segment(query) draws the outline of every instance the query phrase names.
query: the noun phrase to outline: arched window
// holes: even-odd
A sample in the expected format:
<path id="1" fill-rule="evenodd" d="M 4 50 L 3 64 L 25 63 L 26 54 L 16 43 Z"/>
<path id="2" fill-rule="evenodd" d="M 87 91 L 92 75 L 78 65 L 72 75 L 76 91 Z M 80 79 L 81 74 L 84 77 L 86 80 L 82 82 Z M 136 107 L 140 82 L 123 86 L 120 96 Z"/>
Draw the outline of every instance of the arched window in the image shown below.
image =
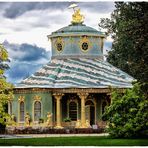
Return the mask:
<path id="1" fill-rule="evenodd" d="M 88 105 L 94 106 L 94 104 L 91 100 L 87 100 L 89 101 L 86 101 L 85 105 L 87 106 Z"/>
<path id="2" fill-rule="evenodd" d="M 72 100 L 69 104 L 69 119 L 70 117 L 72 121 L 77 121 L 77 103 L 73 101 Z"/>
<path id="3" fill-rule="evenodd" d="M 20 121 L 24 121 L 24 102 L 20 102 Z"/>
<path id="4" fill-rule="evenodd" d="M 39 121 L 39 120 L 41 117 L 41 103 L 38 101 L 37 100 L 34 104 L 34 121 Z"/>
<path id="5" fill-rule="evenodd" d="M 105 100 L 102 104 L 102 115 L 103 115 L 105 111 L 105 107 L 107 106 L 107 102 Z"/>

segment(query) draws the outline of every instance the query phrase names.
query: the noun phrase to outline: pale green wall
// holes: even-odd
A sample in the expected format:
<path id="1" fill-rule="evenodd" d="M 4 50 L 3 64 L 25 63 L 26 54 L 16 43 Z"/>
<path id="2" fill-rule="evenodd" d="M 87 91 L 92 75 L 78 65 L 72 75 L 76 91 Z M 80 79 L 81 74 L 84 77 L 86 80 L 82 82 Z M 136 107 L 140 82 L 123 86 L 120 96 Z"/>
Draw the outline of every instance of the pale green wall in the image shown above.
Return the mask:
<path id="1" fill-rule="evenodd" d="M 43 118 L 46 122 L 47 118 L 47 112 L 49 112 L 53 113 L 53 121 L 55 121 L 55 116 L 56 118 L 55 112 L 56 108 L 55 107 L 56 103 L 55 102 L 53 97 L 52 99 L 52 94 L 50 93 L 38 92 L 30 92 L 32 93 L 17 94 L 13 95 L 15 96 L 13 101 L 12 104 L 12 113 L 16 116 L 17 122 L 18 120 L 18 111 L 19 103 L 18 99 L 20 96 L 24 96 L 25 98 L 25 112 L 29 112 L 29 114 L 31 117 L 32 120 L 33 118 L 33 106 L 34 96 L 37 95 L 41 97 L 42 109 L 41 114 L 41 118 Z M 98 96 L 98 98 L 96 98 L 96 121 L 101 121 L 102 117 L 102 103 L 104 99 L 103 97 Z M 67 116 L 67 110 L 68 112 L 67 104 L 67 98 L 62 98 L 61 102 L 61 106 L 62 122 Z M 81 119 L 81 101 L 82 100 L 78 99 L 78 119 Z"/>
<path id="2" fill-rule="evenodd" d="M 18 113 L 19 103 L 18 99 L 20 96 L 24 96 L 25 100 L 24 103 L 25 101 L 25 112 L 29 112 L 29 114 L 31 117 L 32 120 L 33 118 L 33 108 L 34 96 L 37 95 L 41 97 L 41 102 L 42 106 L 41 113 L 41 119 L 42 117 L 45 121 L 46 120 L 47 112 L 52 112 L 52 98 L 51 93 L 43 93 L 41 92 L 35 93 L 31 92 L 33 93 L 17 94 L 15 94 L 14 97 L 14 99 L 12 103 L 12 113 L 16 116 L 17 122 L 18 120 L 18 115 L 19 111 Z"/>
<path id="3" fill-rule="evenodd" d="M 80 43 L 82 39 L 82 36 L 79 37 L 62 37 L 62 39 L 64 42 L 64 46 L 63 50 L 59 52 L 60 51 L 57 51 L 55 43 L 56 43 L 57 38 L 53 38 L 52 41 L 52 56 L 68 56 L 72 55 L 72 56 L 76 55 L 75 56 L 79 55 L 84 56 L 82 55 L 97 56 L 102 56 L 103 54 L 101 50 L 100 44 L 99 43 L 101 39 L 97 37 L 89 37 L 87 38 L 89 42 L 89 49 L 86 51 L 88 52 L 81 50 L 81 45 Z"/>

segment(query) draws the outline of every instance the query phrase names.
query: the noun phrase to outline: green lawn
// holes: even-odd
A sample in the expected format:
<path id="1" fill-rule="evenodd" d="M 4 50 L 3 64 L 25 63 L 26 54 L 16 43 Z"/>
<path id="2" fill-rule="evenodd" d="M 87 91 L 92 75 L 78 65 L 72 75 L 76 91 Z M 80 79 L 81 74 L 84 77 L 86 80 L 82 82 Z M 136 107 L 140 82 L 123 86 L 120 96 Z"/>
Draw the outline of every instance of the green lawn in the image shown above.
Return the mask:
<path id="1" fill-rule="evenodd" d="M 23 146 L 148 146 L 148 140 L 146 139 L 111 139 L 110 137 L 106 137 L 105 136 L 101 137 L 58 137 L 40 138 L 33 138 L 15 139 L 0 139 L 0 146 L 8 146 L 12 145 Z"/>

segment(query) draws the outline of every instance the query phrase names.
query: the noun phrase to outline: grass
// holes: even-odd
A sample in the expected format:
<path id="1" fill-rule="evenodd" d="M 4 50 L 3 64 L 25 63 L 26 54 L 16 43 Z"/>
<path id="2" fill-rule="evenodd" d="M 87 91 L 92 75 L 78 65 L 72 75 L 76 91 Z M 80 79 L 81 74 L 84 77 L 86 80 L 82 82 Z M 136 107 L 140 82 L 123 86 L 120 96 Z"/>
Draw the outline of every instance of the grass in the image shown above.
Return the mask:
<path id="1" fill-rule="evenodd" d="M 95 136 L 93 137 L 57 137 L 39 138 L 34 138 L 10 139 L 0 139 L 0 146 L 20 146 L 148 146 L 148 140 L 146 139 L 113 139 L 109 137 L 104 136 L 100 137 Z"/>

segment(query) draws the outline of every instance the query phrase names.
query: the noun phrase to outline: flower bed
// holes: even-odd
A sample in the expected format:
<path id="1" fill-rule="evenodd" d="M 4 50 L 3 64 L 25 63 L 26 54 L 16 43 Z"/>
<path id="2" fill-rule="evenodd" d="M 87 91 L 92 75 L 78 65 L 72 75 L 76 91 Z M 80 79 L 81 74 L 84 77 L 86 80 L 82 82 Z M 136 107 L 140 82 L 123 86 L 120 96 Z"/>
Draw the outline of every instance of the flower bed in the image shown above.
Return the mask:
<path id="1" fill-rule="evenodd" d="M 80 134 L 78 133 L 87 134 L 96 133 L 100 133 L 104 132 L 104 129 L 100 128 L 96 129 L 88 128 L 71 128 L 55 129 L 47 127 L 35 127 L 37 128 L 31 127 L 17 127 L 13 128 L 15 127 L 12 128 L 8 127 L 10 128 L 6 128 L 6 133 L 9 134 Z"/>

